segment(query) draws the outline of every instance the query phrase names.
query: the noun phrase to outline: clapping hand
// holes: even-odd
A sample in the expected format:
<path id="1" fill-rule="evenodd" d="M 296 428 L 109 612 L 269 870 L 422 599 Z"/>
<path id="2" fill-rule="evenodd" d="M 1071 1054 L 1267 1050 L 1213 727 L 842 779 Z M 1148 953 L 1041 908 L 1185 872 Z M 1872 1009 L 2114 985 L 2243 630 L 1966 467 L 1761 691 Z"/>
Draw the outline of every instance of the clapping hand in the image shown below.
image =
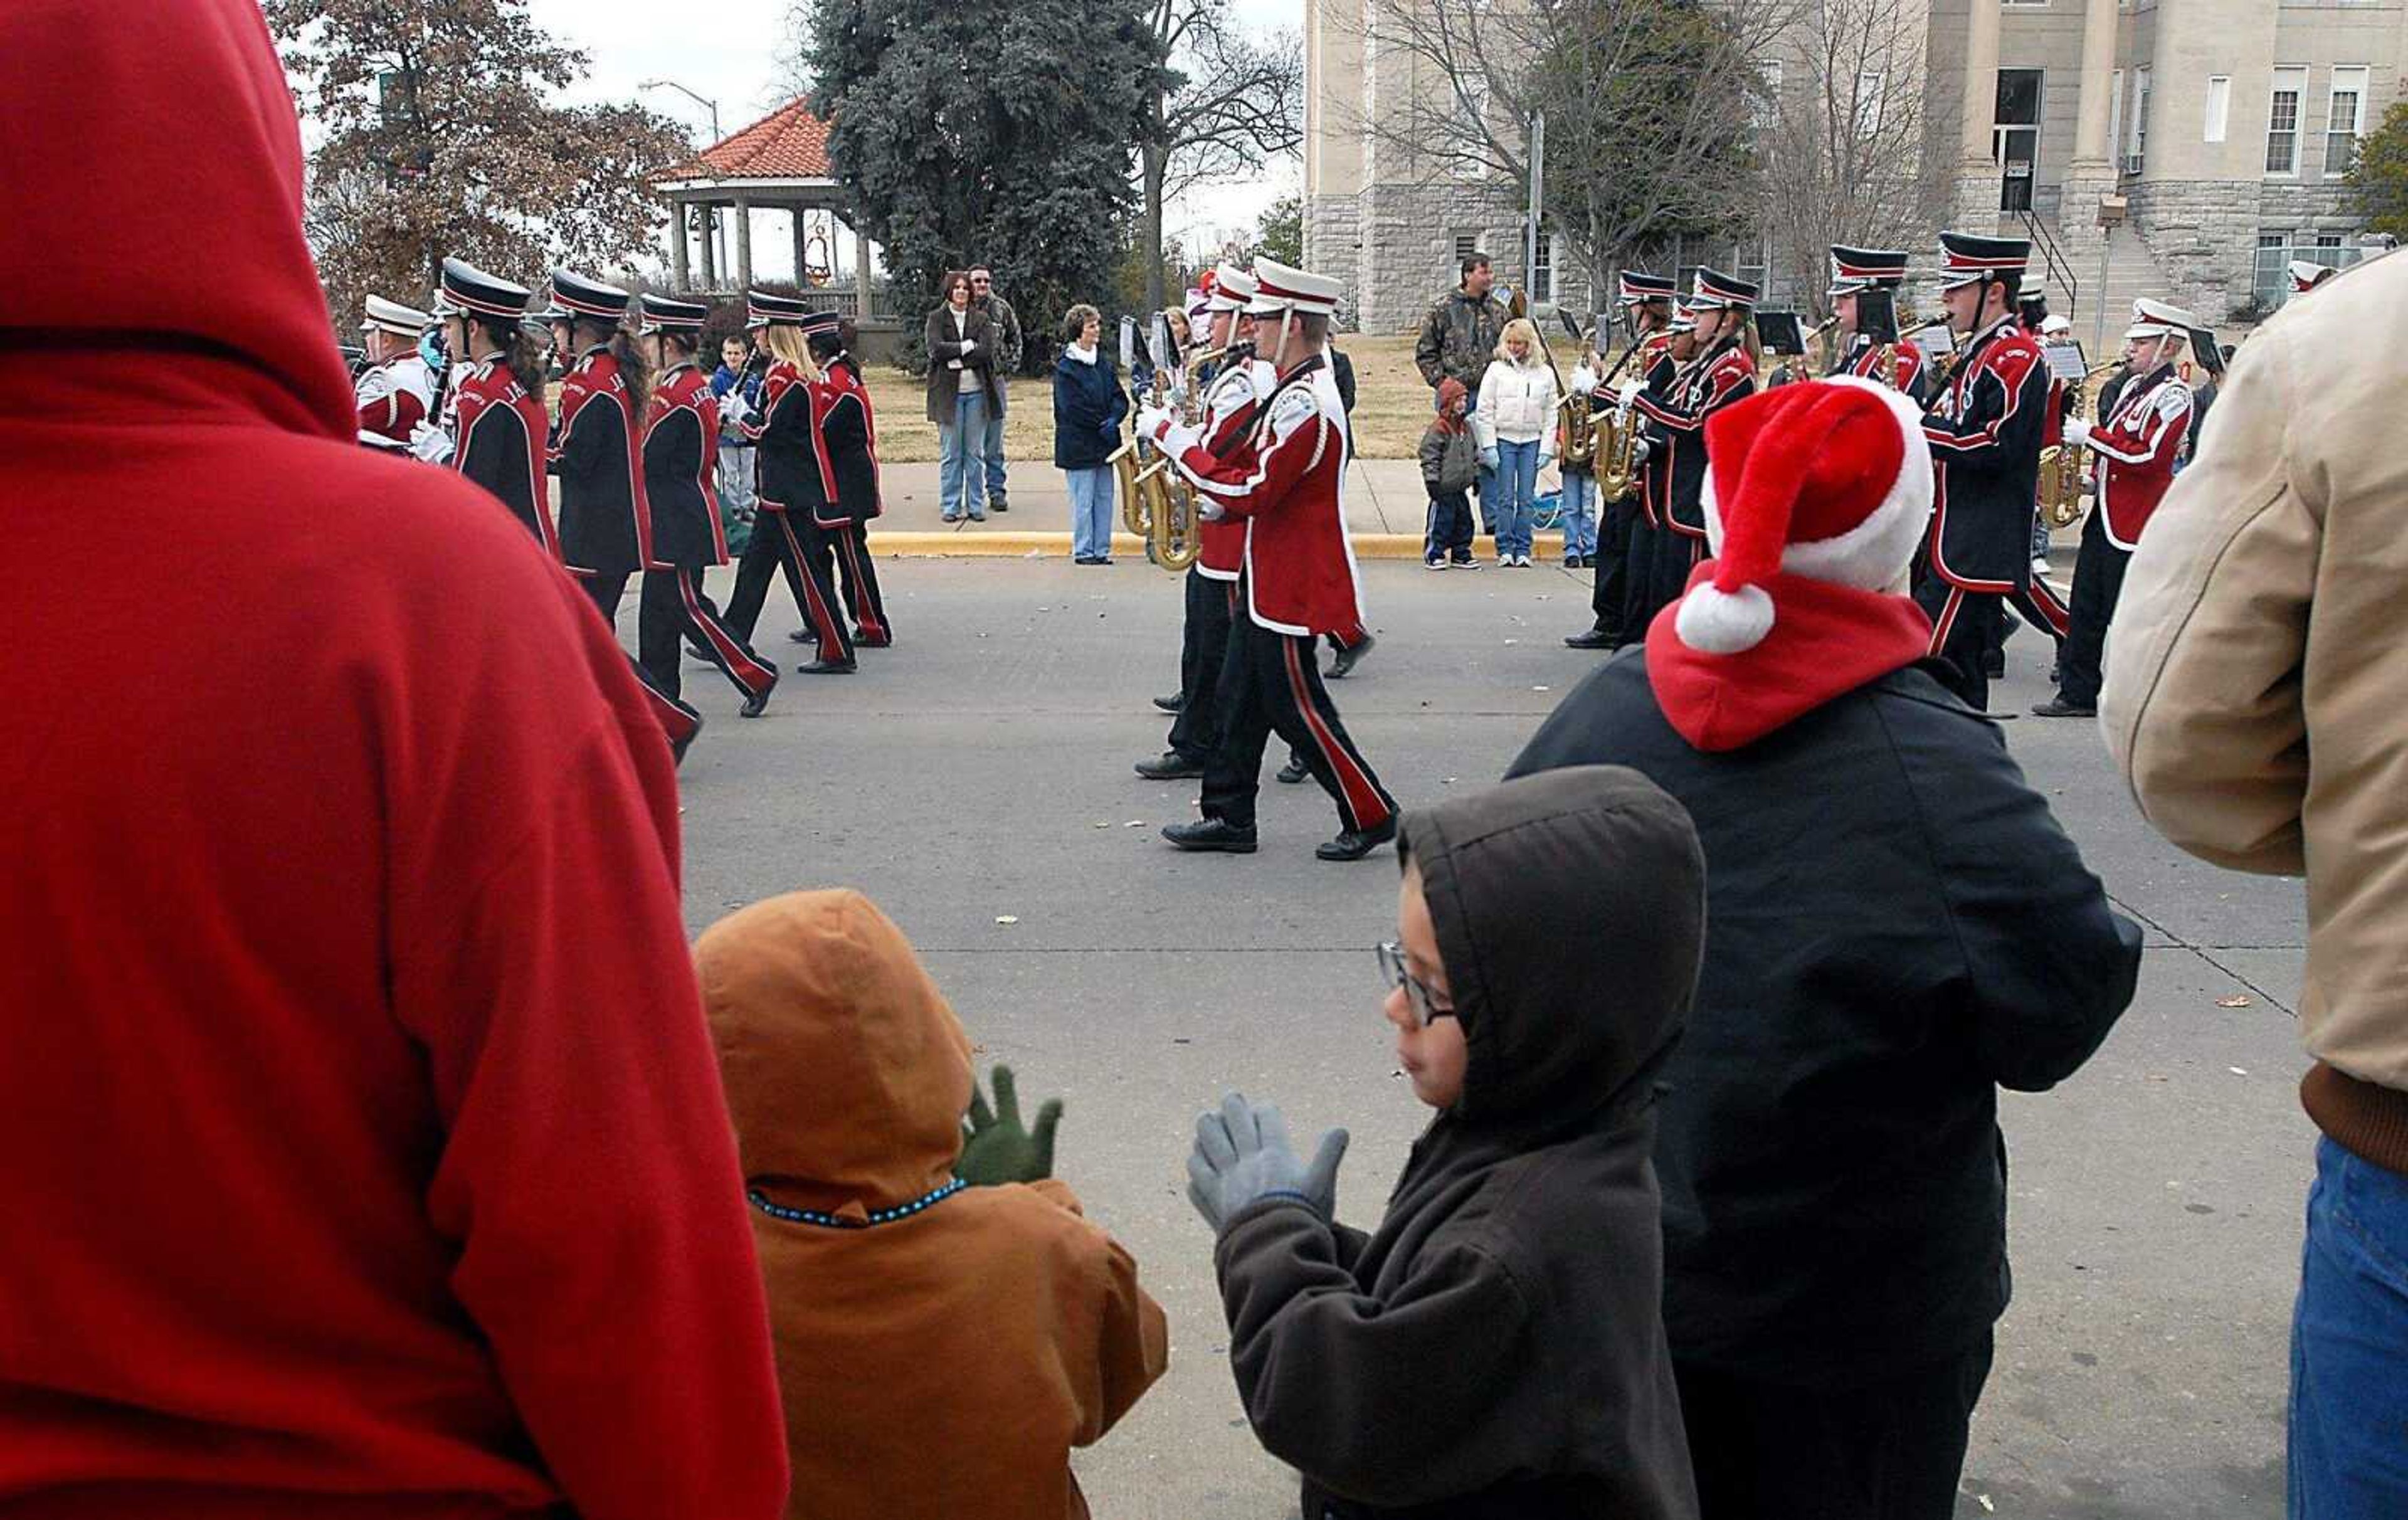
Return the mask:
<path id="1" fill-rule="evenodd" d="M 1014 1074 L 1000 1063 L 992 1068 L 991 1082 L 996 1102 L 991 1110 L 974 1082 L 969 1109 L 964 1125 L 963 1150 L 955 1172 L 972 1185 L 993 1185 L 1038 1181 L 1051 1176 L 1055 1135 L 1064 1108 L 1060 1098 L 1049 1099 L 1040 1105 L 1033 1130 L 1024 1126 L 1019 1109 Z"/>
<path id="2" fill-rule="evenodd" d="M 1290 1197 L 1308 1206 L 1326 1222 L 1334 1215 L 1337 1173 L 1349 1141 L 1348 1132 L 1340 1127 L 1323 1133 L 1310 1166 L 1300 1159 L 1291 1144 L 1282 1114 L 1274 1104 L 1255 1104 L 1234 1091 L 1225 1097 L 1220 1108 L 1197 1118 L 1196 1141 L 1187 1163 L 1190 1202 L 1216 1232 L 1248 1208 L 1268 1197 Z"/>

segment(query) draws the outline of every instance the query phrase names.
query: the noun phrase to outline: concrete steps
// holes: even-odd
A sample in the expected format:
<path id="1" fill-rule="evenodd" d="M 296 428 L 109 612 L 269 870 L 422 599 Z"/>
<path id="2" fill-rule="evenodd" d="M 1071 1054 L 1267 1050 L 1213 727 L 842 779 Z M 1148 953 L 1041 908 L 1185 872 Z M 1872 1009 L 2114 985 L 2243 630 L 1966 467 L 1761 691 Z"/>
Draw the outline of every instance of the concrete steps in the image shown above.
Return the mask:
<path id="1" fill-rule="evenodd" d="M 2076 337 L 2098 363 L 2117 351 L 2136 297 L 2162 295 L 2168 287 L 2162 269 L 2143 238 L 2128 224 L 2111 229 L 2105 284 L 2101 287 L 2096 248 L 2085 252 L 2067 247 L 2062 229 L 2050 218 L 2042 223 L 2070 256 L 2079 301 L 2057 280 L 2043 277 L 2052 310 L 2070 315 Z"/>

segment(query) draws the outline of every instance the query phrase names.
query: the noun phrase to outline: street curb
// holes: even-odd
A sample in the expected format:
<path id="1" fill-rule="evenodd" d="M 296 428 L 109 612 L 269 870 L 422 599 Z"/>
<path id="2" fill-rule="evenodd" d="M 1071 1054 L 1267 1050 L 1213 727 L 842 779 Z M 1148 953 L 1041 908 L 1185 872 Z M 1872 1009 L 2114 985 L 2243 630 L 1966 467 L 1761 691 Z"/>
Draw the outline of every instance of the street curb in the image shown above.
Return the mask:
<path id="1" fill-rule="evenodd" d="M 867 541 L 873 554 L 889 557 L 1027 557 L 1033 555 L 1068 555 L 1071 539 L 1068 532 L 1017 531 L 872 531 Z M 1422 537 L 1403 534 L 1355 533 L 1350 538 L 1357 559 L 1420 559 L 1425 545 Z M 1143 557 L 1144 540 L 1123 531 L 1112 535 L 1111 551 L 1116 556 Z M 1484 538 L 1475 542 L 1493 555 L 1493 541 Z"/>

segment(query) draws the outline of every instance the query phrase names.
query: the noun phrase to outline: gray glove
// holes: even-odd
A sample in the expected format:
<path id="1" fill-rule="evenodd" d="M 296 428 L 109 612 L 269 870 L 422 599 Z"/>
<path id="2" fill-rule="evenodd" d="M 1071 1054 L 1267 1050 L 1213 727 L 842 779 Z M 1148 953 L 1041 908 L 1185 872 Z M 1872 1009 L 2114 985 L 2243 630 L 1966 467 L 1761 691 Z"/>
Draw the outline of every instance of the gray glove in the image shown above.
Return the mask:
<path id="1" fill-rule="evenodd" d="M 1239 1092 L 1226 1095 L 1219 1110 L 1202 1114 L 1197 1124 L 1197 1140 L 1188 1160 L 1190 1201 L 1214 1231 L 1254 1203 L 1270 1197 L 1288 1197 L 1303 1202 L 1326 1221 L 1334 1215 L 1336 1175 L 1350 1139 L 1342 1127 L 1324 1132 L 1309 1168 L 1297 1154 L 1288 1138 L 1283 1115 L 1274 1104 L 1253 1104 Z"/>

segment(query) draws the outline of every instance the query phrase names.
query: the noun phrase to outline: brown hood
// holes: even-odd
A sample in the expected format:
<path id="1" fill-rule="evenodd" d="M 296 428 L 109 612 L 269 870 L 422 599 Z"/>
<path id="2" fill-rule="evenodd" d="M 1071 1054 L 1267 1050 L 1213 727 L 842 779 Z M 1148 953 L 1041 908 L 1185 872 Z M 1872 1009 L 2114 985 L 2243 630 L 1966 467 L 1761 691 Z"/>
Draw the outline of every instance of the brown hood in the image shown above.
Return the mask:
<path id="1" fill-rule="evenodd" d="M 961 1123 L 973 1088 L 969 1040 L 900 930 L 871 901 L 849 889 L 786 894 L 745 908 L 709 928 L 695 948 L 702 996 L 718 1054 L 747 1183 L 791 1207 L 861 1215 L 919 1197 L 950 1179 L 961 1148 Z"/>

